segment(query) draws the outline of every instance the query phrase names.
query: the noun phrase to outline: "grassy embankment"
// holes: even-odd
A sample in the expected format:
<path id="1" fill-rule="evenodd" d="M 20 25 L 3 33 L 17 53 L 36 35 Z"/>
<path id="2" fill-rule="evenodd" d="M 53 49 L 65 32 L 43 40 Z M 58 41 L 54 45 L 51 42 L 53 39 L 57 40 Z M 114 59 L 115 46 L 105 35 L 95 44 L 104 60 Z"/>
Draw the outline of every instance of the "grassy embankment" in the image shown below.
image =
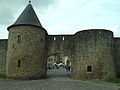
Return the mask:
<path id="1" fill-rule="evenodd" d="M 0 78 L 6 78 L 6 75 L 2 74 L 0 74 Z"/>
<path id="2" fill-rule="evenodd" d="M 118 83 L 120 83 L 120 78 L 114 78 L 116 79 L 112 79 L 104 80 L 107 82 Z"/>

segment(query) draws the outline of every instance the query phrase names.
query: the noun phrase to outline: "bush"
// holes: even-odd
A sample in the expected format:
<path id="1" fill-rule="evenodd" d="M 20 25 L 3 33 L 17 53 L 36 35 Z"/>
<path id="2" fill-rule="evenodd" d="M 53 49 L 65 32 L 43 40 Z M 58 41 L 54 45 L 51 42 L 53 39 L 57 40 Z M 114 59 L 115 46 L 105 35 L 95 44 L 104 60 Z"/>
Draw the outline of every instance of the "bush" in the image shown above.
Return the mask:
<path id="1" fill-rule="evenodd" d="M 104 81 L 115 83 L 120 83 L 120 78 L 114 78 L 116 79 L 110 79 Z"/>
<path id="2" fill-rule="evenodd" d="M 6 78 L 6 75 L 2 74 L 0 74 L 0 78 Z"/>

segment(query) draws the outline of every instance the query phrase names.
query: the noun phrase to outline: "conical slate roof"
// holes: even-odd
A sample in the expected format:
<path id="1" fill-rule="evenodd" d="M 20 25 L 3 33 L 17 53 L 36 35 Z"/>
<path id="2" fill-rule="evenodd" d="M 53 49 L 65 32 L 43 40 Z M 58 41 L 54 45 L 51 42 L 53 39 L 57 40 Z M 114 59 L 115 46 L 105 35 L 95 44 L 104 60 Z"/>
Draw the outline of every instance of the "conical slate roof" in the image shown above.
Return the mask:
<path id="1" fill-rule="evenodd" d="M 29 3 L 27 6 L 18 18 L 14 24 L 8 27 L 8 29 L 13 26 L 24 25 L 32 25 L 40 27 L 42 27 L 42 26 L 33 8 L 31 4 Z"/>

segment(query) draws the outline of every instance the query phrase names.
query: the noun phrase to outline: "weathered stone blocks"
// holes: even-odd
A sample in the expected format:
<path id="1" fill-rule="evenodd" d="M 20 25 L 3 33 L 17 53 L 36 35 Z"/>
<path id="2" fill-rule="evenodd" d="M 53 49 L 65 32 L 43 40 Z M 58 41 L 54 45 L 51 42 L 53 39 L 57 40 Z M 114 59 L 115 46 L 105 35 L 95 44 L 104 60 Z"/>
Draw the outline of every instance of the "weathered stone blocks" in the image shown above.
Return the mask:
<path id="1" fill-rule="evenodd" d="M 115 62 L 116 76 L 119 77 L 120 77 L 120 38 L 116 37 L 118 38 L 114 38 L 114 58 Z"/>
<path id="2" fill-rule="evenodd" d="M 74 60 L 72 62 L 72 72 L 71 77 L 77 79 L 85 80 L 94 79 L 104 79 L 115 78 L 115 68 L 113 56 L 113 33 L 111 31 L 107 30 L 97 29 L 98 30 L 92 29 L 90 30 L 84 30 L 76 33 L 74 37 L 75 43 Z"/>
<path id="3" fill-rule="evenodd" d="M 15 26 L 10 28 L 9 31 L 8 48 L 7 56 L 6 71 L 7 76 L 12 78 L 27 79 L 45 78 L 47 74 L 46 63 L 45 54 L 46 36 L 46 32 L 43 28 L 35 27 L 37 26 L 32 26 L 28 25 L 30 26 Z"/>
<path id="4" fill-rule="evenodd" d="M 6 57 L 7 51 L 7 47 L 8 43 L 7 45 L 8 41 L 7 39 L 1 39 L 0 42 L 0 74 L 6 74 Z"/>

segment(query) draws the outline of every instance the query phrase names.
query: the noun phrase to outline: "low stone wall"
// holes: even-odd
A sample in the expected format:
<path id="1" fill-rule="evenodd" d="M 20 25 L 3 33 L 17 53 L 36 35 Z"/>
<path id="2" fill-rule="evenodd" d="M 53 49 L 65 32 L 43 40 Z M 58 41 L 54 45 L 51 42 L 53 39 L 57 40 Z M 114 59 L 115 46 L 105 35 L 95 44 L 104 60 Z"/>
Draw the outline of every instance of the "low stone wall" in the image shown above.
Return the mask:
<path id="1" fill-rule="evenodd" d="M 7 46 L 8 40 L 6 39 L 0 39 L 0 74 L 5 74 L 6 72 L 6 58 L 7 50 Z"/>
<path id="2" fill-rule="evenodd" d="M 114 58 L 115 62 L 116 74 L 117 77 L 120 77 L 120 38 L 114 38 Z"/>

